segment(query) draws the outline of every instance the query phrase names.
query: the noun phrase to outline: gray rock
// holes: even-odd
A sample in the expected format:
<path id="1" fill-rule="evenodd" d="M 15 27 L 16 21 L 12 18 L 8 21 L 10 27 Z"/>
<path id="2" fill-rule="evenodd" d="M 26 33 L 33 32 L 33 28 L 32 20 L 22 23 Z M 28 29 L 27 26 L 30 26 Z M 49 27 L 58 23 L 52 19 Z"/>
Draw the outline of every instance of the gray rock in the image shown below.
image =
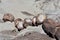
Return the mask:
<path id="1" fill-rule="evenodd" d="M 28 34 L 26 32 L 27 35 L 21 37 L 19 36 L 13 39 L 14 40 L 56 40 L 54 39 L 53 39 L 46 35 L 35 32 L 32 32 Z"/>

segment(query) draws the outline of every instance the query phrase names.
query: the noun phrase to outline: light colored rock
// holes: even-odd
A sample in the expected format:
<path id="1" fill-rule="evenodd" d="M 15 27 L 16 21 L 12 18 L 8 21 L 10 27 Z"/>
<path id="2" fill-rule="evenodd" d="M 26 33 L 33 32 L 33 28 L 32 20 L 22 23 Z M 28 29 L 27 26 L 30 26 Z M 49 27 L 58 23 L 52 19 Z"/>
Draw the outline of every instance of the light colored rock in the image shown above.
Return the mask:
<path id="1" fill-rule="evenodd" d="M 0 4 L 0 8 L 4 9 L 5 12 L 6 10 L 6 14 L 8 12 L 14 15 L 16 19 L 17 18 L 28 18 L 29 16 L 24 15 L 20 12 L 23 11 L 27 11 L 31 13 L 31 9 L 33 5 L 34 1 L 35 0 L 0 0 L 3 2 Z M 24 16 L 21 16 L 22 15 Z M 30 17 L 31 17 L 31 16 L 30 15 Z"/>
<path id="2" fill-rule="evenodd" d="M 21 19 L 27 18 L 31 18 L 33 16 L 27 16 L 21 13 L 21 11 L 26 11 L 32 14 L 36 15 L 40 13 L 53 14 L 60 14 L 60 0 L 40 0 L 36 2 L 33 2 L 36 0 L 1 0 L 0 7 L 0 19 L 2 19 L 3 15 L 4 14 L 9 12 L 10 13 L 14 15 L 16 19 L 17 18 L 23 18 Z M 29 28 L 22 30 L 18 35 L 17 33 L 17 37 L 19 35 L 23 35 L 27 32 L 35 31 L 41 33 L 41 34 L 45 34 L 43 30 L 42 29 L 41 31 L 42 27 L 40 29 L 40 25 L 39 27 L 27 27 Z M 14 24 L 7 22 L 5 23 L 0 23 L 0 31 L 6 30 L 10 30 L 14 29 Z M 48 18 L 52 18 L 52 19 L 56 20 L 57 17 L 56 15 L 52 16 L 54 15 L 48 15 Z M 54 18 L 55 16 L 56 18 Z"/>

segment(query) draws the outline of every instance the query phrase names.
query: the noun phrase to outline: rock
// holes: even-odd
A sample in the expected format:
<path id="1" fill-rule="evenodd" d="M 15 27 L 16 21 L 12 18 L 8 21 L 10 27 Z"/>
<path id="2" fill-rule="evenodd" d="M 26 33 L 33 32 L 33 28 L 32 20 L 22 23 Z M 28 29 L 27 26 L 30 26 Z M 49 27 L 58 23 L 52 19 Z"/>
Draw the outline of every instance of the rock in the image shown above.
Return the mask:
<path id="1" fill-rule="evenodd" d="M 14 40 L 53 40 L 53 39 L 46 35 L 35 32 L 32 32 L 27 34 L 26 32 L 27 35 L 20 37 L 19 36 L 13 39 Z"/>
<path id="2" fill-rule="evenodd" d="M 8 21 L 13 22 L 15 18 L 14 17 L 12 14 L 8 13 L 4 14 L 2 21 L 3 20 L 4 22 Z"/>
<path id="3" fill-rule="evenodd" d="M 59 40 L 60 40 L 60 25 L 56 28 L 55 37 L 56 39 Z"/>
<path id="4" fill-rule="evenodd" d="M 60 36 L 59 34 L 60 32 L 59 28 L 60 30 L 60 23 L 53 21 L 55 20 L 50 19 L 46 19 L 43 23 L 42 27 L 43 29 L 46 33 L 48 35 L 53 38 L 56 38 L 56 40 L 59 39 L 60 40 L 59 37 L 60 39 L 59 35 Z"/>
<path id="5" fill-rule="evenodd" d="M 24 27 L 31 26 L 32 26 L 32 19 L 30 18 L 25 18 L 24 21 Z"/>
<path id="6" fill-rule="evenodd" d="M 20 31 L 24 29 L 23 23 L 25 22 L 21 19 L 19 18 L 18 18 L 14 20 L 14 24 L 18 31 Z"/>
<path id="7" fill-rule="evenodd" d="M 32 24 L 33 26 L 37 26 L 37 16 L 34 16 L 32 19 Z"/>

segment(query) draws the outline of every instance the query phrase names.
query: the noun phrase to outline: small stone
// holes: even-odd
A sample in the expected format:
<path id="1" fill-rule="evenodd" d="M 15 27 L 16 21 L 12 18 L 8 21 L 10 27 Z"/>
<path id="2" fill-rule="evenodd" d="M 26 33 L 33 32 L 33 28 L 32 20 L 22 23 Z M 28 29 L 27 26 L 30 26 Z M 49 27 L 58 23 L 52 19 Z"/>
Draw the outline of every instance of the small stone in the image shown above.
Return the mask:
<path id="1" fill-rule="evenodd" d="M 14 17 L 12 14 L 8 13 L 6 13 L 5 15 L 4 13 L 3 20 L 4 22 L 8 21 L 13 22 L 15 18 Z"/>
<path id="2" fill-rule="evenodd" d="M 20 31 L 25 28 L 23 26 L 24 21 L 22 19 L 18 18 L 14 21 L 15 26 L 18 30 L 19 31 Z"/>

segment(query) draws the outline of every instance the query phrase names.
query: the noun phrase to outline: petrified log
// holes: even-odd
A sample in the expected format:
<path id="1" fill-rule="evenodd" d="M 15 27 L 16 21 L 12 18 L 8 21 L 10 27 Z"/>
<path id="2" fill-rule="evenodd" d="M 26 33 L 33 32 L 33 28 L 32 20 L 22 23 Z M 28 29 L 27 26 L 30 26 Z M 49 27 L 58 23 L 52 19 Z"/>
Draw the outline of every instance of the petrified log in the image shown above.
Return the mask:
<path id="1" fill-rule="evenodd" d="M 18 18 L 15 20 L 14 21 L 15 26 L 18 30 L 19 31 L 25 28 L 23 26 L 24 21 L 22 19 Z"/>
<path id="2" fill-rule="evenodd" d="M 55 31 L 56 29 L 55 34 L 55 38 L 58 40 L 60 40 L 60 25 L 59 27 L 56 27 Z"/>
<path id="3" fill-rule="evenodd" d="M 60 23 L 56 22 L 54 20 L 51 19 L 46 19 L 43 23 L 42 25 L 43 30 L 47 33 L 47 35 L 49 35 L 50 37 L 52 37 L 52 38 L 56 38 L 57 40 L 59 40 L 59 36 L 60 36 L 59 34 L 60 32 L 58 29 L 60 29 Z M 58 36 L 59 35 L 59 36 Z M 58 38 L 57 37 L 58 37 Z"/>

